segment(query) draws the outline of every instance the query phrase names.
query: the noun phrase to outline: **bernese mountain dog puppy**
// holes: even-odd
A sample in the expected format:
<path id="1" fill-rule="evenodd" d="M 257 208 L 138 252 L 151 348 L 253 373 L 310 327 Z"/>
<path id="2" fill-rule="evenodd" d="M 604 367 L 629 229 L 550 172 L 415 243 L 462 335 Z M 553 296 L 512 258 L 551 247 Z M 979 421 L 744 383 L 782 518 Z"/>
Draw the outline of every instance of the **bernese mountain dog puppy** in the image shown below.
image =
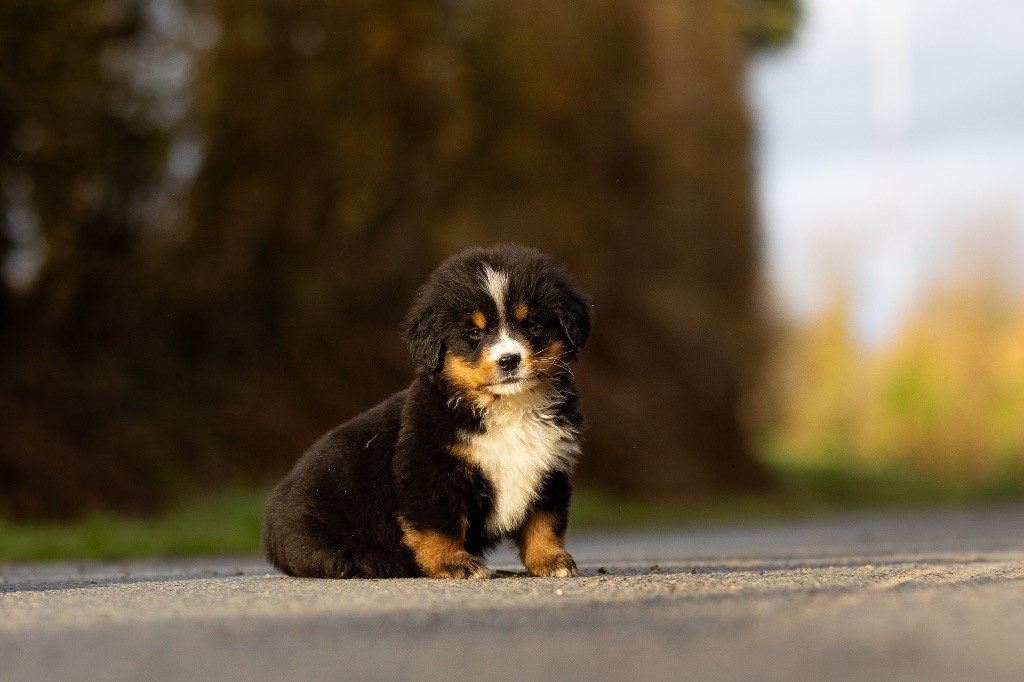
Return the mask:
<path id="1" fill-rule="evenodd" d="M 402 332 L 418 369 L 411 386 L 326 434 L 308 450 L 269 496 L 263 539 L 266 556 L 279 570 L 294 576 L 329 578 L 487 578 L 484 553 L 505 538 L 512 538 L 531 576 L 574 577 L 578 568 L 563 546 L 571 491 L 570 474 L 579 455 L 583 422 L 571 367 L 586 342 L 591 326 L 590 303 L 565 273 L 538 250 L 504 244 L 493 248 L 468 250 L 444 261 L 418 292 Z"/>

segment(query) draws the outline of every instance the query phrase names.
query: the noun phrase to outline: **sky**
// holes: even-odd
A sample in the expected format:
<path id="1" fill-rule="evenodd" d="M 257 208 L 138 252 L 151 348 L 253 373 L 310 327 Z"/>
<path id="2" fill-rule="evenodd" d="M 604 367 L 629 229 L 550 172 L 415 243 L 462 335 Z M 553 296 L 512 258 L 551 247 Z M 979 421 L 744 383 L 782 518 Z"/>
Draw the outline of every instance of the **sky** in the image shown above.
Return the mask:
<path id="1" fill-rule="evenodd" d="M 853 296 L 855 335 L 867 344 L 881 344 L 896 332 L 905 313 L 932 284 L 950 276 L 957 265 L 972 255 L 1024 282 L 1024 141 L 1024 1 L 1013 0 L 804 0 L 804 21 L 791 47 L 756 58 L 749 81 L 758 134 L 759 200 L 769 273 L 788 312 L 804 317 L 820 309 L 841 286 Z"/>

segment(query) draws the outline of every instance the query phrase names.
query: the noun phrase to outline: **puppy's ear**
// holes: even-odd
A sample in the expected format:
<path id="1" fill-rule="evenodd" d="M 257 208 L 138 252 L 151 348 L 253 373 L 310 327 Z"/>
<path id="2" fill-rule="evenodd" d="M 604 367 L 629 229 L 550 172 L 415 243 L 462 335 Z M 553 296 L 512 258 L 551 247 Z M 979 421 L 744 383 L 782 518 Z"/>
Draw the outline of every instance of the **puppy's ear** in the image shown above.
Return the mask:
<path id="1" fill-rule="evenodd" d="M 591 303 L 587 297 L 574 289 L 570 284 L 566 283 L 560 287 L 559 299 L 554 309 L 566 337 L 574 349 L 578 350 L 583 348 L 589 336 L 592 324 Z"/>
<path id="2" fill-rule="evenodd" d="M 440 331 L 443 327 L 440 318 L 440 312 L 438 307 L 427 303 L 422 296 L 416 302 L 406 318 L 403 327 L 403 336 L 414 362 L 431 373 L 436 373 L 440 370 L 443 351 L 443 339 Z"/>

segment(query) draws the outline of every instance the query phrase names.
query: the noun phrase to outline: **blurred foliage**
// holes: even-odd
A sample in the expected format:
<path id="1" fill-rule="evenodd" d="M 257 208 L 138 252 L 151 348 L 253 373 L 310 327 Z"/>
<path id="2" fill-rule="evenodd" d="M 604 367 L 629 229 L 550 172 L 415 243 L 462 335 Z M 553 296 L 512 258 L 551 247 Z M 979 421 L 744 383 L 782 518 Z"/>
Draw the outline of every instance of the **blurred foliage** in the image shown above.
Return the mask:
<path id="1" fill-rule="evenodd" d="M 750 43 L 756 48 L 764 49 L 769 48 L 774 49 L 789 45 L 794 37 L 801 18 L 802 5 L 800 0 L 742 0 L 742 5 L 745 29 Z"/>
<path id="2" fill-rule="evenodd" d="M 153 511 L 187 489 L 266 480 L 283 472 L 316 435 L 407 383 L 412 367 L 395 331 L 416 286 L 443 257 L 468 245 L 511 239 L 553 252 L 594 296 L 599 322 L 579 374 L 592 429 L 581 476 L 613 490 L 665 495 L 763 487 L 768 479 L 751 454 L 741 407 L 766 347 L 752 197 L 751 131 L 742 82 L 750 45 L 780 42 L 779 2 L 719 3 L 712 0 L 597 0 L 568 8 L 534 0 L 511 3 L 421 0 L 12 0 L 0 7 L 0 181 L 2 283 L 0 287 L 0 430 L 0 506 L 20 517 L 62 517 L 101 507 Z"/>
<path id="3" fill-rule="evenodd" d="M 147 424 L 137 408 L 146 387 L 130 386 L 138 368 L 152 366 L 149 300 L 137 294 L 149 288 L 151 256 L 140 218 L 162 171 L 167 141 L 155 118 L 152 90 L 132 70 L 152 50 L 153 35 L 137 3 L 42 0 L 38 2 L 7 2 L 0 9 L 0 162 L 0 210 L 6 242 L 1 316 L 0 425 L 6 437 L 0 453 L 0 501 L 26 513 L 64 513 L 122 492 L 141 482 L 144 500 L 152 494 L 157 455 L 151 444 L 159 435 L 145 432 Z M 29 281 L 17 276 L 14 246 L 21 256 L 39 254 L 39 272 Z"/>
<path id="4" fill-rule="evenodd" d="M 41 523 L 9 523 L 0 518 L 0 561 L 37 561 L 77 559 L 114 559 L 161 556 L 252 554 L 259 551 L 266 490 L 232 489 L 212 495 L 191 497 L 186 504 L 175 506 L 154 518 L 141 518 L 96 511 L 78 521 L 58 525 Z"/>
<path id="5" fill-rule="evenodd" d="M 970 276 L 936 287 L 911 314 L 899 336 L 881 349 L 862 348 L 850 337 L 850 310 L 846 297 L 839 296 L 828 310 L 805 326 L 794 327 L 781 345 L 777 369 L 782 399 L 774 448 L 788 461 L 820 464 L 831 462 L 881 471 L 895 469 L 971 486 L 1008 481 L 1024 482 L 1024 301 L 1011 287 L 989 276 Z"/>

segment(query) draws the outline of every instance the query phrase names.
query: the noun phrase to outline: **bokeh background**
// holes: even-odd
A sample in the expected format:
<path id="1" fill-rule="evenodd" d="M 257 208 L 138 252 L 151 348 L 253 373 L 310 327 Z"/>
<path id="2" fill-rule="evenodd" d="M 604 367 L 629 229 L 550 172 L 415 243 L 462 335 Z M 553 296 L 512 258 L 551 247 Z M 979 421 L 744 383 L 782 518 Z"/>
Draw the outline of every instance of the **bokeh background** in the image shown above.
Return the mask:
<path id="1" fill-rule="evenodd" d="M 396 332 L 414 289 L 442 258 L 467 246 L 515 240 L 549 251 L 593 295 L 598 322 L 577 374 L 591 427 L 578 479 L 581 489 L 621 500 L 717 500 L 736 495 L 785 499 L 796 479 L 847 501 L 896 479 L 1019 496 L 1024 478 L 1024 53 L 1012 30 L 1024 17 L 1012 0 L 913 2 L 909 0 L 597 0 L 569 5 L 528 0 L 9 0 L 0 7 L 0 263 L 0 514 L 13 521 L 73 519 L 98 512 L 153 513 L 220 490 L 265 490 L 320 433 L 407 384 L 413 368 Z"/>
<path id="2" fill-rule="evenodd" d="M 776 449 L 789 461 L 881 472 L 902 472 L 979 489 L 1013 489 L 1024 476 L 1024 50 L 1013 31 L 1024 19 L 1024 6 L 1007 0 L 984 0 L 969 7 L 951 0 L 805 1 L 805 16 L 792 49 L 754 60 L 750 87 L 760 126 L 759 189 L 768 267 L 787 321 L 777 347 L 778 421 L 772 422 Z"/>

